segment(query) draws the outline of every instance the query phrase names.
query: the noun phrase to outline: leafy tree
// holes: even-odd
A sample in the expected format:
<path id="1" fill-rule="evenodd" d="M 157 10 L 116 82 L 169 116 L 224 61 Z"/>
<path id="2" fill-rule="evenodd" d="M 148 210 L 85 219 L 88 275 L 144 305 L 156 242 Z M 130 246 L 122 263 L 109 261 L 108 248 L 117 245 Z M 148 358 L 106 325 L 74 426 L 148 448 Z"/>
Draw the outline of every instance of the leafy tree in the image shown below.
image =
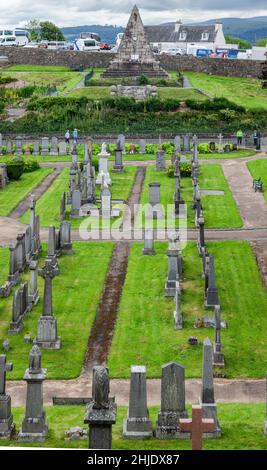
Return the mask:
<path id="1" fill-rule="evenodd" d="M 265 47 L 267 44 L 267 37 L 265 38 L 258 39 L 256 42 L 256 45 L 260 47 Z"/>
<path id="2" fill-rule="evenodd" d="M 47 40 L 51 41 L 55 40 L 60 41 L 65 41 L 65 37 L 59 28 L 53 23 L 48 21 L 45 21 L 40 23 L 41 31 L 41 39 L 43 40 Z"/>
<path id="3" fill-rule="evenodd" d="M 228 45 L 229 44 L 237 44 L 239 45 L 239 49 L 251 49 L 252 47 L 251 43 L 248 41 L 244 39 L 240 38 L 233 37 L 228 35 L 225 35 L 225 39 Z"/>
<path id="4" fill-rule="evenodd" d="M 32 19 L 34 20 L 29 20 L 25 25 L 25 27 L 28 31 L 30 35 L 30 39 L 31 41 L 35 41 L 39 38 L 40 32 L 40 21 L 37 19 Z"/>

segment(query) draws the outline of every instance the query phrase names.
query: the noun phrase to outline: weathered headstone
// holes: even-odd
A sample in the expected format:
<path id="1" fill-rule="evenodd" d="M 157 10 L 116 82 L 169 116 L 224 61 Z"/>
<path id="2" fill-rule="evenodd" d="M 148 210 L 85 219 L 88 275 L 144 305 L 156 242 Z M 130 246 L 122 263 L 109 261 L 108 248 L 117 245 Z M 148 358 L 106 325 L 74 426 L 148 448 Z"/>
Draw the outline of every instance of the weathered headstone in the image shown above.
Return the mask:
<path id="1" fill-rule="evenodd" d="M 103 177 L 105 181 L 109 186 L 111 183 L 111 179 L 108 170 L 108 158 L 110 155 L 106 150 L 106 144 L 105 141 L 102 145 L 101 153 L 99 155 L 98 153 L 99 163 L 99 170 L 98 175 L 96 180 L 96 184 L 98 184 L 102 185 L 103 179 Z"/>
<path id="2" fill-rule="evenodd" d="M 140 139 L 139 144 L 139 154 L 145 154 L 146 152 L 146 141 L 144 139 Z"/>
<path id="3" fill-rule="evenodd" d="M 215 339 L 213 357 L 213 365 L 216 367 L 224 367 L 224 355 L 222 351 L 221 336 L 221 321 L 220 306 L 216 305 L 214 309 L 215 319 Z"/>
<path id="4" fill-rule="evenodd" d="M 164 171 L 166 168 L 166 154 L 164 150 L 163 150 L 160 146 L 156 152 L 156 171 Z"/>
<path id="5" fill-rule="evenodd" d="M 123 172 L 122 152 L 122 149 L 118 146 L 115 150 L 115 163 L 113 167 L 113 171 L 120 173 Z"/>
<path id="6" fill-rule="evenodd" d="M 29 303 L 33 305 L 32 306 L 36 305 L 39 301 L 39 293 L 37 284 L 38 272 L 38 265 L 37 261 L 33 260 L 32 260 L 29 266 L 30 270 L 30 278 L 29 299 Z"/>
<path id="7" fill-rule="evenodd" d="M 60 141 L 59 144 L 59 153 L 58 151 L 59 156 L 63 156 L 67 155 L 67 146 L 65 141 Z"/>
<path id="8" fill-rule="evenodd" d="M 221 153 L 219 154 L 223 153 L 224 149 L 223 151 L 223 135 L 220 133 L 218 137 L 218 153 Z"/>
<path id="9" fill-rule="evenodd" d="M 18 262 L 16 246 L 12 242 L 9 247 L 10 254 L 9 261 L 9 271 L 8 280 L 12 286 L 14 286 L 18 284 L 20 279 L 20 275 Z"/>
<path id="10" fill-rule="evenodd" d="M 39 146 L 39 140 L 35 140 L 33 144 L 33 155 L 39 155 L 40 151 Z"/>
<path id="11" fill-rule="evenodd" d="M 217 305 L 220 305 L 218 294 L 218 291 L 216 285 L 215 277 L 215 273 L 214 256 L 210 255 L 209 258 L 208 269 L 207 274 L 208 272 L 208 283 L 205 295 L 205 307 L 208 308 L 213 308 Z"/>
<path id="12" fill-rule="evenodd" d="M 23 151 L 22 153 L 22 138 L 19 136 L 17 136 L 15 140 L 16 150 L 16 155 L 22 155 Z"/>
<path id="13" fill-rule="evenodd" d="M 146 372 L 146 368 L 143 366 L 132 366 L 131 369 L 130 397 L 127 417 L 124 421 L 123 426 L 123 436 L 126 438 L 147 438 L 152 437 L 152 423 L 149 419 L 149 414 L 147 406 Z"/>
<path id="14" fill-rule="evenodd" d="M 51 144 L 50 155 L 53 156 L 58 156 L 58 141 L 57 137 L 52 137 L 51 140 Z"/>
<path id="15" fill-rule="evenodd" d="M 110 219 L 111 217 L 111 213 L 112 209 L 111 204 L 111 193 L 105 181 L 101 193 L 101 215 L 103 219 Z"/>
<path id="16" fill-rule="evenodd" d="M 176 135 L 174 139 L 174 151 L 175 153 L 179 153 L 180 155 L 181 151 L 181 139 L 180 135 Z"/>
<path id="17" fill-rule="evenodd" d="M 155 254 L 154 247 L 154 243 L 153 228 L 146 228 L 144 232 L 144 247 L 142 251 L 142 254 L 145 255 L 153 255 Z"/>
<path id="18" fill-rule="evenodd" d="M 177 281 L 176 284 L 175 294 L 174 298 L 175 304 L 175 309 L 173 313 L 174 317 L 175 325 L 175 329 L 177 329 L 178 330 L 183 328 L 183 321 L 181 309 L 181 290 L 179 281 Z"/>
<path id="19" fill-rule="evenodd" d="M 46 258 L 45 265 L 43 268 L 39 270 L 39 275 L 44 278 L 44 290 L 43 309 L 41 317 L 39 318 L 37 330 L 37 335 L 34 341 L 34 343 L 41 347 L 48 349 L 59 349 L 61 346 L 61 340 L 57 333 L 57 322 L 53 314 L 52 301 L 52 280 L 55 276 L 59 274 L 58 267 L 53 265 L 52 260 Z"/>
<path id="20" fill-rule="evenodd" d="M 6 372 L 12 371 L 13 367 L 13 363 L 6 363 L 6 355 L 0 355 L 0 439 L 10 439 L 15 430 L 15 426 L 13 422 L 13 417 L 11 411 L 11 396 L 6 394 Z"/>
<path id="21" fill-rule="evenodd" d="M 190 136 L 189 134 L 185 134 L 183 140 L 183 150 L 185 153 L 190 152 Z"/>
<path id="22" fill-rule="evenodd" d="M 125 146 L 125 136 L 123 134 L 119 134 L 118 137 L 117 142 L 118 146 L 121 150 L 123 155 L 127 154 L 126 153 Z"/>
<path id="23" fill-rule="evenodd" d="M 23 326 L 23 320 L 29 309 L 28 286 L 27 282 L 22 284 L 13 294 L 12 315 L 12 320 L 8 332 L 10 334 L 17 334 L 22 330 Z"/>
<path id="24" fill-rule="evenodd" d="M 72 218 L 78 218 L 80 217 L 81 199 L 81 194 L 80 190 L 76 189 L 75 189 L 72 194 L 72 203 L 71 212 L 70 214 Z"/>
<path id="25" fill-rule="evenodd" d="M 64 192 L 61 193 L 60 206 L 60 221 L 64 221 L 66 214 L 66 193 Z"/>
<path id="26" fill-rule="evenodd" d="M 204 221 L 204 217 L 200 217 L 198 220 L 198 225 L 199 229 L 197 245 L 199 256 L 202 256 L 203 250 L 205 250 L 205 240 Z"/>
<path id="27" fill-rule="evenodd" d="M 148 211 L 147 216 L 150 219 L 163 219 L 164 217 L 164 210 L 160 202 L 160 188 L 161 184 L 157 182 L 153 182 L 149 183 L 149 204 L 150 206 Z"/>
<path id="28" fill-rule="evenodd" d="M 24 379 L 27 383 L 26 407 L 25 414 L 20 431 L 17 440 L 27 442 L 43 441 L 46 439 L 48 432 L 48 426 L 45 417 L 45 412 L 43 408 L 43 382 L 46 377 L 46 369 L 43 369 L 41 365 L 41 353 L 38 346 L 34 345 L 29 355 L 29 368 L 25 371 Z"/>
<path id="29" fill-rule="evenodd" d="M 44 155 L 45 156 L 49 154 L 49 138 L 47 137 L 43 137 L 41 140 L 41 155 Z"/>
<path id="30" fill-rule="evenodd" d="M 211 341 L 207 337 L 204 342 L 203 349 L 203 359 L 202 382 L 202 394 L 200 400 L 200 404 L 202 408 L 204 418 L 213 419 L 216 427 L 214 432 L 208 435 L 204 434 L 207 437 L 216 437 L 220 436 L 221 431 L 218 420 L 217 415 L 217 405 L 215 401 L 214 393 L 213 372 L 213 347 Z"/>
<path id="31" fill-rule="evenodd" d="M 12 155 L 13 151 L 13 144 L 11 140 L 9 138 L 6 143 L 6 151 L 7 155 Z"/>
<path id="32" fill-rule="evenodd" d="M 62 254 L 73 254 L 72 244 L 71 239 L 71 226 L 70 222 L 66 221 L 64 221 L 60 226 L 60 246 Z"/>
<path id="33" fill-rule="evenodd" d="M 112 425 L 116 423 L 117 406 L 112 399 L 109 398 L 109 394 L 110 390 L 109 385 L 109 376 L 108 369 L 102 366 L 93 366 L 92 401 L 87 405 L 84 419 L 84 423 L 89 424 L 89 449 L 112 449 Z"/>
<path id="34" fill-rule="evenodd" d="M 162 366 L 161 391 L 161 407 L 156 425 L 156 437 L 162 439 L 170 438 L 173 439 L 179 437 L 185 437 L 180 435 L 179 420 L 181 418 L 187 418 L 188 415 L 185 408 L 185 376 L 184 367 L 175 362 L 171 362 Z"/>
<path id="35" fill-rule="evenodd" d="M 167 251 L 168 261 L 168 273 L 167 280 L 165 286 L 165 296 L 170 297 L 174 297 L 175 295 L 176 287 L 176 283 L 178 279 L 179 274 L 178 267 L 178 262 L 179 250 L 176 243 L 177 239 L 177 235 L 174 235 L 170 237 L 169 246 Z"/>

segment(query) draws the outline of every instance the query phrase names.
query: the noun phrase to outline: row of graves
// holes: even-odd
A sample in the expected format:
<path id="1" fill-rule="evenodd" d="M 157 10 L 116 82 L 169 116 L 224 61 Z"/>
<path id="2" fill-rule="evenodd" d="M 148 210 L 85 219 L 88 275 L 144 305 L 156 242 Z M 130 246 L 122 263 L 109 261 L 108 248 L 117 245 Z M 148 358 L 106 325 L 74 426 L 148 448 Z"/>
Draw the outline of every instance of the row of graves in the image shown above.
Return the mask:
<path id="1" fill-rule="evenodd" d="M 16 135 L 15 139 L 5 138 L 0 133 L 0 156 L 4 154 L 11 155 L 14 153 L 18 156 L 25 154 L 27 155 L 58 156 L 65 156 L 69 154 L 72 154 L 79 141 L 85 146 L 85 153 L 87 153 L 87 143 L 91 148 L 92 142 L 92 138 L 71 140 L 69 143 L 55 136 L 51 137 L 42 137 L 39 139 L 35 139 L 30 145 L 26 139 Z M 219 134 L 209 141 L 209 145 L 211 152 L 217 151 L 222 154 L 225 152 L 230 154 L 232 138 L 228 137 L 226 143 L 222 133 Z M 189 153 L 192 148 L 192 144 L 194 143 L 195 135 L 189 134 L 185 134 L 184 136 L 178 135 L 173 140 L 175 152 L 180 152 L 182 148 L 184 153 Z M 133 154 L 137 153 L 142 155 L 147 153 L 147 144 L 151 143 L 151 139 L 140 138 L 137 142 L 138 146 L 138 152 L 134 143 L 131 143 L 129 147 L 129 153 Z M 119 134 L 116 142 L 119 142 L 122 155 L 126 155 L 126 136 L 123 134 Z M 234 141 L 232 149 L 237 150 L 238 148 L 236 143 Z M 200 142 L 207 142 L 207 138 L 203 138 Z M 250 147 L 249 142 L 244 144 Z"/>
<path id="2" fill-rule="evenodd" d="M 213 351 L 211 342 L 208 337 L 204 342 L 203 353 L 202 390 L 198 405 L 193 407 L 192 419 L 188 419 L 188 413 L 186 407 L 185 378 L 185 370 L 183 366 L 175 362 L 171 362 L 162 366 L 161 389 L 161 405 L 154 430 L 150 419 L 147 402 L 146 366 L 131 366 L 131 372 L 129 402 L 127 417 L 123 423 L 122 435 L 126 439 L 146 439 L 154 436 L 158 439 L 188 439 L 192 437 L 193 450 L 201 450 L 202 442 L 202 436 L 212 438 L 221 437 L 221 430 L 217 414 L 217 407 L 214 395 L 212 360 Z M 27 384 L 25 415 L 18 433 L 15 432 L 15 424 L 13 420 L 10 395 L 6 394 L 6 373 L 13 369 L 13 364 L 7 362 L 6 355 L 0 355 L 0 438 L 7 439 L 15 439 L 26 442 L 44 441 L 48 434 L 48 425 L 43 405 L 43 382 L 46 378 L 47 370 L 41 367 L 41 351 L 38 345 L 34 344 L 29 355 L 29 366 L 25 372 L 24 379 Z M 110 389 L 109 372 L 105 366 L 94 366 L 92 373 L 92 398 L 84 399 L 87 403 L 84 418 L 84 423 L 89 425 L 89 433 L 78 426 L 66 431 L 66 436 L 75 439 L 89 435 L 89 449 L 112 449 L 112 425 L 116 424 L 117 408 L 115 398 L 109 396 Z"/>
<path id="3" fill-rule="evenodd" d="M 37 332 L 34 343 L 43 348 L 50 349 L 59 349 L 61 346 L 61 340 L 57 333 L 57 322 L 53 314 L 52 297 L 52 279 L 60 273 L 57 258 L 64 254 L 72 254 L 71 231 L 71 224 L 67 221 L 63 221 L 58 230 L 53 226 L 49 226 L 48 243 L 48 250 L 44 266 L 38 270 L 38 259 L 42 250 L 40 235 L 40 224 L 39 217 L 35 212 L 35 200 L 32 200 L 30 206 L 30 223 L 25 232 L 18 235 L 15 243 L 11 243 L 9 247 L 9 272 L 7 281 L 0 288 L 0 297 L 8 297 L 13 289 L 13 296 L 11 320 L 8 332 L 8 335 L 14 335 L 19 333 L 23 330 L 25 318 L 39 302 L 38 275 L 44 279 L 43 310 L 38 322 Z M 21 275 L 28 270 L 30 271 L 30 280 L 26 282 L 21 283 Z M 3 348 L 9 351 L 9 339 L 3 341 Z M 23 341 L 27 342 L 31 341 L 26 334 Z"/>

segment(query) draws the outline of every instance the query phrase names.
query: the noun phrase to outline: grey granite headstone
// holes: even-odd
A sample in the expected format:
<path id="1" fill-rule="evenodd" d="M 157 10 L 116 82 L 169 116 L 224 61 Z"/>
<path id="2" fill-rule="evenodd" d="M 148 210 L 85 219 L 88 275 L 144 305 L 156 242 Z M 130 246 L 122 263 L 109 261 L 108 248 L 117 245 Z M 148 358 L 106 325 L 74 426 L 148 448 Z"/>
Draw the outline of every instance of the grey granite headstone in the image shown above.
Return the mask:
<path id="1" fill-rule="evenodd" d="M 6 372 L 13 370 L 13 363 L 6 363 L 6 355 L 0 355 L 0 439 L 10 439 L 15 431 L 15 426 L 13 422 L 13 417 L 11 411 L 11 396 L 6 394 Z"/>
<path id="2" fill-rule="evenodd" d="M 150 219 L 163 219 L 164 217 L 164 210 L 160 202 L 160 188 L 161 184 L 157 182 L 153 182 L 149 183 L 149 204 L 150 206 L 148 210 L 147 217 Z"/>
<path id="3" fill-rule="evenodd" d="M 47 137 L 43 137 L 41 140 L 41 155 L 44 155 L 45 156 L 49 154 L 49 138 Z"/>
<path id="4" fill-rule="evenodd" d="M 139 144 L 139 154 L 145 154 L 146 152 L 146 141 L 144 139 L 140 139 Z"/>
<path id="5" fill-rule="evenodd" d="M 29 356 L 29 368 L 25 371 L 24 379 L 27 383 L 26 407 L 25 414 L 20 431 L 17 440 L 27 442 L 43 441 L 46 439 L 48 432 L 48 426 L 45 417 L 45 412 L 43 408 L 43 382 L 46 377 L 46 369 L 43 369 L 41 365 L 41 353 L 38 346 L 34 345 Z"/>
<path id="6" fill-rule="evenodd" d="M 60 221 L 63 221 L 65 219 L 66 213 L 66 193 L 64 192 L 61 193 L 60 206 Z"/>
<path id="7" fill-rule="evenodd" d="M 18 155 L 22 155 L 23 151 L 22 153 L 22 138 L 19 136 L 17 136 L 15 140 L 16 150 L 16 154 Z"/>
<path id="8" fill-rule="evenodd" d="M 200 400 L 200 404 L 202 408 L 203 414 L 203 418 L 212 419 L 214 420 L 216 427 L 215 432 L 211 433 L 204 434 L 205 437 L 219 437 L 221 433 L 219 422 L 217 416 L 217 405 L 215 401 L 214 393 L 213 372 L 213 346 L 209 338 L 206 338 L 204 342 L 203 349 L 203 359 L 202 382 L 202 392 Z"/>
<path id="9" fill-rule="evenodd" d="M 181 151 L 181 137 L 178 135 L 176 135 L 174 139 L 174 152 L 180 153 Z"/>
<path id="10" fill-rule="evenodd" d="M 176 284 L 175 294 L 174 298 L 175 304 L 175 309 L 173 314 L 174 316 L 175 325 L 175 329 L 179 330 L 183 328 L 183 321 L 181 307 L 181 290 L 179 281 L 177 281 Z"/>
<path id="11" fill-rule="evenodd" d="M 184 135 L 183 143 L 184 143 L 183 151 L 185 152 L 189 152 L 190 150 L 190 136 L 191 135 L 188 134 Z"/>
<path id="12" fill-rule="evenodd" d="M 39 155 L 40 151 L 39 146 L 39 140 L 35 140 L 33 144 L 33 155 Z"/>
<path id="13" fill-rule="evenodd" d="M 205 240 L 204 221 L 204 217 L 200 217 L 198 220 L 198 226 L 199 228 L 197 245 L 199 256 L 202 256 L 203 250 L 205 250 Z"/>
<path id="14" fill-rule="evenodd" d="M 152 437 L 152 423 L 149 419 L 149 414 L 147 406 L 146 372 L 146 368 L 143 366 L 132 366 L 131 369 L 130 397 L 127 417 L 124 421 L 123 426 L 123 436 L 126 438 L 131 438 L 135 439 L 140 438 L 142 439 Z"/>
<path id="15" fill-rule="evenodd" d="M 223 149 L 223 135 L 220 133 L 218 136 L 218 153 L 222 154 L 224 150 Z"/>
<path id="16" fill-rule="evenodd" d="M 103 179 L 104 177 L 104 181 L 109 185 L 111 184 L 111 180 L 108 169 L 108 158 L 110 155 L 106 150 L 106 146 L 105 141 L 102 145 L 102 148 L 100 154 L 98 154 L 99 162 L 98 175 L 96 180 L 96 184 L 101 185 L 102 185 Z"/>
<path id="17" fill-rule="evenodd" d="M 178 262 L 179 250 L 176 243 L 177 239 L 177 235 L 173 235 L 175 236 L 170 237 L 169 246 L 167 251 L 168 261 L 168 273 L 167 280 L 165 286 L 165 296 L 169 297 L 173 297 L 175 296 L 176 286 L 176 282 L 178 279 L 179 274 L 178 267 Z"/>
<path id="18" fill-rule="evenodd" d="M 70 222 L 66 221 L 63 221 L 60 227 L 60 246 L 62 254 L 73 254 L 72 244 L 71 239 L 71 226 Z"/>
<path id="19" fill-rule="evenodd" d="M 218 291 L 216 285 L 215 277 L 215 273 L 214 256 L 210 255 L 209 257 L 208 274 L 208 284 L 206 292 L 205 304 L 205 308 L 213 308 L 218 305 L 220 305 L 218 294 Z"/>
<path id="20" fill-rule="evenodd" d="M 123 134 L 119 134 L 118 136 L 117 143 L 121 149 L 122 150 L 122 154 L 124 155 L 126 154 L 125 145 L 125 136 Z"/>
<path id="21" fill-rule="evenodd" d="M 57 137 L 52 137 L 51 140 L 51 144 L 50 155 L 53 156 L 58 156 L 58 141 Z"/>
<path id="22" fill-rule="evenodd" d="M 61 346 L 61 340 L 57 333 L 57 322 L 53 314 L 52 301 L 52 280 L 55 276 L 59 274 L 58 267 L 54 265 L 52 260 L 46 258 L 45 265 L 43 268 L 39 270 L 39 275 L 44 278 L 44 290 L 43 309 L 41 317 L 39 318 L 37 330 L 37 335 L 34 341 L 34 343 L 43 348 L 50 349 L 59 349 Z"/>
<path id="23" fill-rule="evenodd" d="M 213 365 L 216 367 L 224 367 L 225 363 L 224 362 L 224 355 L 222 351 L 221 336 L 221 321 L 220 306 L 218 305 L 214 307 L 215 321 L 215 339 L 213 357 Z"/>
<path id="24" fill-rule="evenodd" d="M 120 148 L 116 148 L 115 151 L 115 163 L 113 167 L 113 171 L 120 173 L 123 172 L 122 152 L 122 149 Z"/>
<path id="25" fill-rule="evenodd" d="M 72 203 L 71 214 L 70 214 L 72 218 L 78 218 L 80 217 L 81 199 L 81 195 L 80 190 L 76 189 L 73 191 L 72 198 Z"/>
<path id="26" fill-rule="evenodd" d="M 33 260 L 30 264 L 29 269 L 30 267 L 30 280 L 29 297 L 29 301 L 32 305 L 32 306 L 36 305 L 39 301 L 39 293 L 37 284 L 38 272 L 38 265 L 37 261 Z"/>
<path id="27" fill-rule="evenodd" d="M 117 406 L 112 399 L 109 398 L 110 387 L 109 386 L 109 376 L 108 369 L 103 366 L 94 366 L 93 370 L 92 399 L 87 406 L 84 419 L 84 423 L 89 424 L 89 449 L 112 449 L 112 425 L 116 423 Z"/>
<path id="28" fill-rule="evenodd" d="M 146 228 L 144 232 L 144 247 L 142 251 L 142 254 L 145 255 L 153 255 L 155 254 L 154 247 L 154 240 L 153 229 L 151 228 Z"/>
<path id="29" fill-rule="evenodd" d="M 185 437 L 180 435 L 179 422 L 179 418 L 187 418 L 188 414 L 185 408 L 185 374 L 184 367 L 175 362 L 171 362 L 162 366 L 161 391 L 161 407 L 156 425 L 156 438 L 165 439 L 167 438 L 172 439 L 179 437 Z"/>
<path id="30" fill-rule="evenodd" d="M 17 252 L 16 246 L 12 242 L 9 247 L 10 254 L 9 261 L 9 270 L 8 281 L 12 284 L 10 285 L 14 286 L 18 284 L 20 279 L 20 275 L 18 263 Z"/>
<path id="31" fill-rule="evenodd" d="M 166 156 L 165 151 L 161 148 L 159 148 L 156 152 L 156 171 L 164 171 L 166 168 Z"/>
<path id="32" fill-rule="evenodd" d="M 7 155 L 12 155 L 13 151 L 13 145 L 11 140 L 9 138 L 6 143 L 6 151 Z"/>
<path id="33" fill-rule="evenodd" d="M 67 145 L 65 141 L 60 141 L 59 144 L 59 156 L 63 156 L 67 155 Z"/>

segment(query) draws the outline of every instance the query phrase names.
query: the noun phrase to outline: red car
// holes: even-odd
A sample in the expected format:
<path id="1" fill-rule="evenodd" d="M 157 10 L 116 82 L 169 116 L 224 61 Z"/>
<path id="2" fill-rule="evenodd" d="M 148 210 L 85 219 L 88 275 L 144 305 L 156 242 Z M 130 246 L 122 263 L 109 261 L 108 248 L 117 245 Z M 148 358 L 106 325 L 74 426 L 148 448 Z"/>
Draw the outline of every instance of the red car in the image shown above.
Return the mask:
<path id="1" fill-rule="evenodd" d="M 104 43 L 100 44 L 100 50 L 110 50 L 111 48 L 107 43 Z"/>

